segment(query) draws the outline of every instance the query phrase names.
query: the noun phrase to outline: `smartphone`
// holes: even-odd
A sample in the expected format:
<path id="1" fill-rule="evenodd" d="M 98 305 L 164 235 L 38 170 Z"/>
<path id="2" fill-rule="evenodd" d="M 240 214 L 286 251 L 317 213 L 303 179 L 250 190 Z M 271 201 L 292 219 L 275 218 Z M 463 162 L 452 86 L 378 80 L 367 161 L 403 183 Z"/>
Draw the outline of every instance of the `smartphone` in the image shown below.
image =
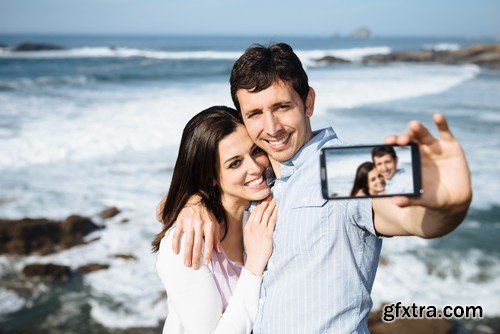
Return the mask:
<path id="1" fill-rule="evenodd" d="M 417 143 L 404 146 L 392 145 L 369 145 L 322 148 L 320 156 L 320 169 L 323 198 L 328 199 L 344 199 L 373 197 L 404 196 L 419 197 L 423 192 L 421 178 L 421 169 L 419 149 Z"/>

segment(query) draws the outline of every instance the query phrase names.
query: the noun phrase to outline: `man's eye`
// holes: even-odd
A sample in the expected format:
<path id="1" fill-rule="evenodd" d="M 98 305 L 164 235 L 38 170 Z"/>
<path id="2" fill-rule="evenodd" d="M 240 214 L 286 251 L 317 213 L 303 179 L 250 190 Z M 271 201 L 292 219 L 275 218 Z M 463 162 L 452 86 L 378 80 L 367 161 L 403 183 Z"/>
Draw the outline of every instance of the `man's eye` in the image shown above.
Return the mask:
<path id="1" fill-rule="evenodd" d="M 241 160 L 236 160 L 232 162 L 231 163 L 229 166 L 229 168 L 238 168 L 241 164 Z"/>
<path id="2" fill-rule="evenodd" d="M 248 114 L 247 115 L 247 119 L 253 118 L 254 117 L 258 115 L 258 112 L 253 112 Z"/>
<path id="3" fill-rule="evenodd" d="M 287 109 L 290 107 L 287 105 L 280 105 L 280 107 L 278 108 L 283 109 Z"/>

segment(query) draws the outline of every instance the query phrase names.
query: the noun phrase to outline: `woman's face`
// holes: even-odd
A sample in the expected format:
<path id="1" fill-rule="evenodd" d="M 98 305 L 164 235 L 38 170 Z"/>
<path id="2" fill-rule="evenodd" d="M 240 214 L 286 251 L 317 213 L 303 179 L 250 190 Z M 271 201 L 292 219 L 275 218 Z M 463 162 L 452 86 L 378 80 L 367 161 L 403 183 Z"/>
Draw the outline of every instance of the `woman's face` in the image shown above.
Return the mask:
<path id="1" fill-rule="evenodd" d="M 375 167 L 368 174 L 368 187 L 370 194 L 371 195 L 375 195 L 384 191 L 385 189 L 385 181 L 383 177 L 378 171 Z"/>
<path id="2" fill-rule="evenodd" d="M 255 201 L 262 200 L 270 194 L 270 189 L 267 184 L 265 176 L 265 172 L 269 165 L 269 161 L 265 152 L 255 145 L 250 138 L 244 126 L 240 124 L 235 131 L 221 140 L 218 147 L 219 158 L 218 167 L 218 183 L 221 189 L 222 195 L 222 199 L 230 199 L 233 201 Z"/>

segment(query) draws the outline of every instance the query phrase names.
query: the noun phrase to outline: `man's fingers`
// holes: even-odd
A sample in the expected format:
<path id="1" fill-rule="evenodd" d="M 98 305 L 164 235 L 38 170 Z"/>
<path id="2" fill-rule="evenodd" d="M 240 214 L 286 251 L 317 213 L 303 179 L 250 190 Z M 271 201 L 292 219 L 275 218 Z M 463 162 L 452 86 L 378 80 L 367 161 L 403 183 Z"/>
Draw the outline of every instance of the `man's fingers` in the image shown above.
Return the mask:
<path id="1" fill-rule="evenodd" d="M 199 268 L 201 253 L 203 246 L 203 235 L 201 227 L 195 229 L 194 241 L 193 248 L 192 267 L 193 269 L 197 269 Z"/>
<path id="2" fill-rule="evenodd" d="M 454 139 L 454 137 L 449 128 L 446 118 L 443 114 L 437 113 L 433 115 L 433 119 L 440 134 L 440 138 L 443 140 L 450 140 Z"/>
<path id="3" fill-rule="evenodd" d="M 407 145 L 409 144 L 411 140 L 410 135 L 406 134 L 399 135 L 397 139 L 396 144 L 402 146 Z"/>
<path id="4" fill-rule="evenodd" d="M 183 233 L 181 228 L 179 227 L 181 226 L 177 226 L 174 230 L 173 238 L 172 243 L 172 248 L 174 253 L 177 254 L 179 253 L 180 249 L 180 241 Z"/>
<path id="5" fill-rule="evenodd" d="M 189 267 L 191 266 L 194 238 L 194 233 L 191 229 L 190 231 L 186 231 L 185 241 L 184 260 L 185 265 Z"/>
<path id="6" fill-rule="evenodd" d="M 392 134 L 392 135 L 387 136 L 384 141 L 384 144 L 387 145 L 392 145 L 396 144 L 397 140 L 398 137 L 396 135 Z"/>
<path id="7" fill-rule="evenodd" d="M 204 265 L 207 265 L 211 260 L 211 256 L 213 248 L 214 242 L 214 228 L 210 227 L 207 227 L 204 232 L 205 237 L 204 254 L 204 262 L 203 260 Z"/>
<path id="8" fill-rule="evenodd" d="M 437 140 L 430 132 L 421 122 L 417 121 L 411 121 L 409 124 L 409 134 L 411 138 L 411 139 L 420 144 L 427 145 L 431 145 L 437 141 Z"/>
<path id="9" fill-rule="evenodd" d="M 393 197 L 392 198 L 392 202 L 398 206 L 403 208 L 405 207 L 423 205 L 421 197 L 419 198 L 414 198 L 403 196 L 395 196 Z"/>

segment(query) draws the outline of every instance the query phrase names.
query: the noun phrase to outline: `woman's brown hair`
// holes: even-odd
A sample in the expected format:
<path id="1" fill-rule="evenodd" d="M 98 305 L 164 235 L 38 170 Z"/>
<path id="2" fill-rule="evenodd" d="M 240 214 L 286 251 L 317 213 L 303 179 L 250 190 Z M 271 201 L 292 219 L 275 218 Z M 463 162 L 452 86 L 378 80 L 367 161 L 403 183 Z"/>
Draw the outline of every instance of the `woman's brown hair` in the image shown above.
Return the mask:
<path id="1" fill-rule="evenodd" d="M 166 231 L 172 227 L 178 215 L 192 195 L 198 195 L 202 203 L 215 217 L 222 226 L 222 230 L 226 232 L 226 214 L 220 200 L 220 188 L 214 183 L 218 178 L 218 144 L 222 139 L 235 131 L 238 125 L 243 124 L 240 114 L 237 110 L 224 106 L 214 106 L 200 112 L 190 120 L 184 129 L 174 170 L 169 190 L 161 211 L 161 218 L 164 225 L 162 231 L 157 234 L 152 244 L 153 253 L 159 250 L 160 243 Z"/>

